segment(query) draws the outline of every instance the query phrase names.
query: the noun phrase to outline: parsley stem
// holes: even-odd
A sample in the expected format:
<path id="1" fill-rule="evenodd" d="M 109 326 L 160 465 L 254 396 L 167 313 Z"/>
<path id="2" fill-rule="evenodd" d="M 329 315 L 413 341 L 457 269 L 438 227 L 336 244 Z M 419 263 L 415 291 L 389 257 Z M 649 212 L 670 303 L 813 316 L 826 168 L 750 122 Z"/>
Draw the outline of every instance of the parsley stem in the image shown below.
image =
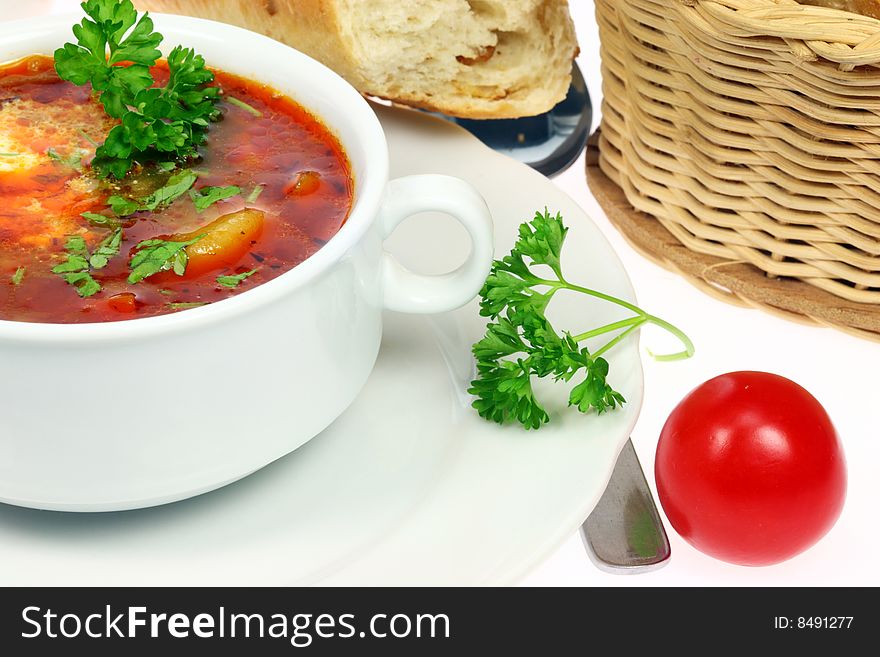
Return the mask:
<path id="1" fill-rule="evenodd" d="M 638 321 L 634 324 L 607 343 L 607 344 L 592 354 L 591 355 L 594 359 L 598 358 L 610 350 L 643 325 L 647 320 L 646 318 L 640 317 Z"/>
<path id="2" fill-rule="evenodd" d="M 560 283 L 568 289 L 601 299 L 625 308 L 633 312 L 643 320 L 623 333 L 610 343 L 599 351 L 603 353 L 618 343 L 624 337 L 643 324 L 650 323 L 666 330 L 680 340 L 685 349 L 678 353 L 657 355 L 649 351 L 650 355 L 656 360 L 666 362 L 687 359 L 694 355 L 695 347 L 689 337 L 680 329 L 662 319 L 647 313 L 636 305 L 598 291 L 571 284 L 560 277 Z"/>
<path id="3" fill-rule="evenodd" d="M 620 329 L 629 327 L 635 324 L 641 325 L 645 322 L 645 318 L 641 315 L 612 323 L 584 333 L 572 337 L 577 343 L 592 338 Z"/>
<path id="4" fill-rule="evenodd" d="M 263 113 L 250 105 L 233 96 L 226 96 L 225 99 L 227 102 L 249 113 L 258 118 L 263 116 Z"/>
<path id="5" fill-rule="evenodd" d="M 78 132 L 82 137 L 92 145 L 96 147 L 100 147 L 100 143 L 95 140 L 91 137 L 83 130 L 79 128 Z"/>
<path id="6" fill-rule="evenodd" d="M 683 351 L 671 354 L 656 355 L 648 349 L 648 352 L 656 361 L 667 362 L 687 359 L 693 356 L 695 352 L 695 347 L 692 341 L 682 330 L 667 322 L 657 317 L 650 315 L 646 315 L 647 320 L 651 323 L 666 330 L 680 340 L 685 348 Z"/>
<path id="7" fill-rule="evenodd" d="M 563 279 L 559 281 L 568 289 L 601 299 L 625 308 L 640 316 L 647 316 L 647 313 L 637 306 L 628 302 L 604 293 L 594 290 L 569 283 Z"/>

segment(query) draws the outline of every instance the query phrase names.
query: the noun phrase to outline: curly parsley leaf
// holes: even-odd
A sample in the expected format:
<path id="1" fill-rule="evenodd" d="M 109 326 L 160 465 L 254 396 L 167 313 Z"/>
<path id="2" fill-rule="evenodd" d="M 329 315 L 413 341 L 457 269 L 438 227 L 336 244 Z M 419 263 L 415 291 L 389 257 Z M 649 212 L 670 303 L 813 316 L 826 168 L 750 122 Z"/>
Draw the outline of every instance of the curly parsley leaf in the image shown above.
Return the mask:
<path id="1" fill-rule="evenodd" d="M 540 429 L 550 418 L 533 391 L 533 380 L 550 377 L 559 382 L 570 382 L 580 379 L 569 393 L 569 404 L 583 413 L 594 411 L 600 414 L 623 405 L 626 399 L 608 383 L 609 364 L 603 355 L 643 325 L 650 323 L 660 326 L 679 338 L 685 346 L 684 352 L 658 357 L 663 361 L 690 357 L 694 351 L 693 344 L 679 329 L 627 302 L 590 289 L 569 283 L 562 275 L 561 253 L 568 231 L 560 215 L 552 216 L 545 210 L 520 227 L 518 240 L 509 255 L 495 261 L 480 295 L 481 315 L 491 318 L 484 337 L 472 347 L 477 364 L 477 376 L 468 391 L 475 396 L 473 406 L 483 418 L 502 424 L 516 422 L 528 429 Z M 575 335 L 557 332 L 544 314 L 556 293 L 562 289 L 598 298 L 622 307 L 633 313 L 632 317 Z M 581 342 L 607 334 L 615 335 L 606 344 L 592 353 Z"/>
<path id="2" fill-rule="evenodd" d="M 128 283 L 135 284 L 159 272 L 173 270 L 179 277 L 184 275 L 188 262 L 188 256 L 185 248 L 200 240 L 205 235 L 201 235 L 191 240 L 183 242 L 168 241 L 160 239 L 147 240 L 138 244 L 136 248 L 136 253 L 132 258 L 130 264 L 131 272 L 128 278 Z"/>
<path id="3" fill-rule="evenodd" d="M 171 175 L 165 185 L 155 191 L 147 197 L 140 199 L 129 199 L 116 195 L 112 196 L 107 199 L 108 204 L 117 216 L 124 217 L 131 215 L 139 211 L 153 211 L 162 206 L 167 206 L 189 191 L 197 179 L 197 174 L 191 170 L 185 169 Z"/>
<path id="4" fill-rule="evenodd" d="M 186 120 L 194 126 L 207 127 L 209 121 L 219 117 L 220 112 L 216 105 L 220 98 L 220 88 L 207 86 L 214 81 L 214 75 L 206 66 L 204 58 L 192 49 L 176 46 L 168 56 L 169 78 L 168 85 L 163 89 L 162 99 L 171 105 L 170 120 Z"/>
<path id="5" fill-rule="evenodd" d="M 605 359 L 599 358 L 594 360 L 591 366 L 585 367 L 587 373 L 585 380 L 573 388 L 570 394 L 569 401 L 569 406 L 576 406 L 580 412 L 587 413 L 591 408 L 595 408 L 599 414 L 624 404 L 626 400 L 607 383 L 606 379 L 609 369 L 609 364 Z"/>
<path id="6" fill-rule="evenodd" d="M 56 70 L 61 78 L 79 85 L 91 83 L 95 91 L 101 92 L 101 101 L 110 117 L 121 118 L 126 110 L 126 103 L 139 92 L 152 86 L 153 80 L 149 70 L 161 56 L 158 46 L 162 40 L 162 35 L 154 32 L 152 19 L 146 14 L 139 20 L 131 0 L 88 0 L 81 5 L 88 18 L 72 28 L 77 44 L 68 43 L 55 52 Z M 123 63 L 129 66 L 117 66 Z"/>
<path id="7" fill-rule="evenodd" d="M 549 416 L 534 396 L 531 383 L 531 373 L 527 365 L 520 361 L 505 361 L 496 364 L 478 363 L 478 378 L 473 382 L 469 392 L 477 396 L 473 406 L 482 417 L 500 424 L 504 424 L 510 421 L 517 421 L 528 429 L 538 429 L 549 420 Z"/>
<path id="8" fill-rule="evenodd" d="M 204 59 L 191 49 L 178 46 L 168 55 L 169 81 L 164 87 L 156 87 L 151 71 L 161 55 L 159 48 L 164 36 L 154 31 L 152 19 L 146 13 L 139 18 L 131 0 L 89 0 L 81 5 L 88 17 L 72 28 L 78 43 L 69 43 L 55 52 L 56 70 L 61 78 L 79 85 L 91 83 L 108 115 L 120 120 L 97 149 L 92 165 L 102 176 L 124 177 L 136 162 L 162 162 L 187 159 L 197 154 L 197 149 L 205 140 L 209 124 L 218 118 L 219 88 L 210 85 L 214 79 L 213 73 L 206 68 Z"/>
<path id="9" fill-rule="evenodd" d="M 531 384 L 532 377 L 541 379 L 552 376 L 557 381 L 570 381 L 582 371 L 586 379 L 572 390 L 568 403 L 586 414 L 593 408 L 600 414 L 625 402 L 623 397 L 606 383 L 608 364 L 603 358 L 593 358 L 586 348 L 579 348 L 577 341 L 569 335 L 560 336 L 541 313 L 510 310 L 488 325 L 485 337 L 473 346 L 473 352 L 477 360 L 478 378 L 473 382 L 469 392 L 477 397 L 473 407 L 485 418 L 502 423 L 514 420 L 529 429 L 537 429 L 550 419 L 535 396 Z"/>
<path id="10" fill-rule="evenodd" d="M 557 276 L 561 278 L 561 264 L 560 260 L 563 244 L 569 229 L 564 226 L 560 213 L 553 218 L 545 209 L 545 213 L 537 212 L 531 223 L 525 223 L 520 226 L 519 233 L 519 238 L 514 248 L 516 254 L 531 259 L 533 265 L 547 265 L 555 272 Z"/>
<path id="11" fill-rule="evenodd" d="M 250 271 L 235 275 L 218 276 L 216 280 L 219 285 L 230 288 L 235 288 L 258 271 L 255 269 Z"/>
<path id="12" fill-rule="evenodd" d="M 207 186 L 197 190 L 190 190 L 189 194 L 193 201 L 196 208 L 200 213 L 215 203 L 241 194 L 241 188 L 234 186 L 217 187 L 211 186 Z"/>

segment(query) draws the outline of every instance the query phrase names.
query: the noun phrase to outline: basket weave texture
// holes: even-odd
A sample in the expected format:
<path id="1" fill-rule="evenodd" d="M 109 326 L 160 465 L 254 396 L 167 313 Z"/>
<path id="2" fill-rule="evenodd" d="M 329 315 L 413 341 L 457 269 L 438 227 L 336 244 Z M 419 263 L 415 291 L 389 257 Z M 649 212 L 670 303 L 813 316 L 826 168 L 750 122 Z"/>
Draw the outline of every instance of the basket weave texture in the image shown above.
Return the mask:
<path id="1" fill-rule="evenodd" d="M 603 174 L 620 187 L 632 208 L 652 216 L 687 250 L 719 259 L 713 267 L 752 265 L 771 279 L 800 280 L 825 292 L 828 299 L 868 305 L 865 311 L 880 314 L 880 20 L 783 0 L 596 0 L 602 51 L 604 95 L 599 165 Z"/>

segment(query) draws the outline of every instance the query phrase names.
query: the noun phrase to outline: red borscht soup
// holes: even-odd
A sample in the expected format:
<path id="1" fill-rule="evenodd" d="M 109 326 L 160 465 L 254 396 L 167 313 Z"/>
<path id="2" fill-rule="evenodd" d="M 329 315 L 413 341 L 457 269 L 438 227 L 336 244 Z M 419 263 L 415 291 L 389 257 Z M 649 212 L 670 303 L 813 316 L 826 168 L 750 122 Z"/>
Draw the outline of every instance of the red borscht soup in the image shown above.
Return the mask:
<path id="1" fill-rule="evenodd" d="M 340 144 L 321 122 L 288 97 L 269 87 L 217 70 L 212 84 L 219 88 L 218 113 L 195 157 L 136 163 L 123 177 L 100 175 L 91 167 L 96 150 L 119 120 L 107 115 L 90 84 L 76 85 L 60 78 L 51 57 L 33 56 L 0 68 L 0 320 L 53 323 L 109 322 L 165 314 L 214 303 L 282 275 L 320 249 L 344 224 L 352 206 L 353 186 L 350 164 Z M 158 85 L 168 83 L 168 65 L 162 61 L 150 70 Z"/>

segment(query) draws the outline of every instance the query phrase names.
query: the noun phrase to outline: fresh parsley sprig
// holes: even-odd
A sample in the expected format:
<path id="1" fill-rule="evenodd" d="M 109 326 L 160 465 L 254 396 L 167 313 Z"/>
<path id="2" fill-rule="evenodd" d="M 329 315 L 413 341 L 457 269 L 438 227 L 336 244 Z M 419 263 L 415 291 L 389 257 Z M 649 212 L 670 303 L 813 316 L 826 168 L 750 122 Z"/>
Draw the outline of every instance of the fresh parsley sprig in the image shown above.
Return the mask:
<path id="1" fill-rule="evenodd" d="M 215 75 L 205 67 L 205 60 L 191 49 L 178 46 L 168 55 L 169 81 L 164 87 L 156 87 L 151 69 L 162 55 L 158 49 L 164 37 L 155 31 L 152 19 L 146 14 L 139 16 L 130 0 L 86 0 L 81 6 L 88 17 L 72 29 L 78 43 L 69 43 L 55 52 L 55 67 L 60 77 L 77 85 L 91 84 L 108 115 L 120 120 L 97 149 L 92 166 L 102 176 L 124 177 L 136 162 L 162 162 L 171 159 L 184 160 L 196 155 L 198 146 L 205 142 L 208 125 L 220 116 L 216 105 L 220 96 L 219 88 L 210 85 Z"/>
<path id="2" fill-rule="evenodd" d="M 624 397 L 607 382 L 609 364 L 603 356 L 628 336 L 646 324 L 654 324 L 674 334 L 685 345 L 682 352 L 654 357 L 666 361 L 688 358 L 694 354 L 694 345 L 681 330 L 630 303 L 598 291 L 570 283 L 562 274 L 561 253 L 568 230 L 559 214 L 554 217 L 546 210 L 520 227 L 519 238 L 509 255 L 494 262 L 491 272 L 481 292 L 481 314 L 491 319 L 484 338 L 473 346 L 478 375 L 468 391 L 476 397 L 473 406 L 482 417 L 499 423 L 518 422 L 528 429 L 538 429 L 551 418 L 535 396 L 532 385 L 533 378 L 553 377 L 557 381 L 570 382 L 580 375 L 584 378 L 570 390 L 569 404 L 584 413 L 594 410 L 601 414 L 625 403 Z M 633 313 L 632 317 L 577 334 L 557 333 L 544 314 L 549 304 L 559 290 L 573 291 L 618 305 Z M 604 335 L 614 335 L 605 345 L 593 352 L 580 343 Z M 546 274 L 536 273 L 536 267 L 544 267 Z"/>

